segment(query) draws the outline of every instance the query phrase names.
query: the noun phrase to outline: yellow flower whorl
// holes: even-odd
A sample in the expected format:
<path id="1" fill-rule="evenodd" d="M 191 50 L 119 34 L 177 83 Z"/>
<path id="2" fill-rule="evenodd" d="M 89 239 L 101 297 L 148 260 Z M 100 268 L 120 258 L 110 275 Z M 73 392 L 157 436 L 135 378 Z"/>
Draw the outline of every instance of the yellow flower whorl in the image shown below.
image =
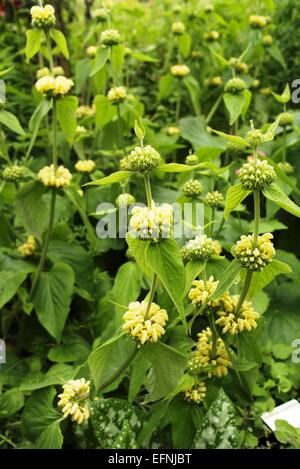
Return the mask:
<path id="1" fill-rule="evenodd" d="M 49 76 L 44 76 L 38 80 L 35 84 L 37 91 L 44 95 L 49 95 L 53 97 L 58 97 L 67 94 L 74 85 L 73 80 L 69 79 L 64 76 L 60 75 L 55 77 L 48 75 Z"/>
<path id="2" fill-rule="evenodd" d="M 151 208 L 137 206 L 132 209 L 132 217 L 130 221 L 130 225 L 131 234 L 135 237 L 142 240 L 152 240 L 157 241 L 161 238 L 171 237 L 173 225 L 173 210 L 172 206 L 168 204 L 164 204 L 161 206 L 156 206 L 153 201 Z"/>
<path id="3" fill-rule="evenodd" d="M 182 78 L 190 74 L 190 68 L 186 65 L 181 65 L 177 64 L 179 65 L 173 65 L 171 68 L 171 72 L 173 76 L 180 78 Z"/>
<path id="4" fill-rule="evenodd" d="M 48 5 L 42 6 L 33 6 L 30 11 L 33 26 L 39 28 L 48 28 L 54 26 L 56 21 L 55 16 L 55 10 L 52 5 L 46 4 Z"/>
<path id="5" fill-rule="evenodd" d="M 148 313 L 147 310 L 148 302 L 144 301 L 140 302 L 136 301 L 137 302 L 132 302 L 128 305 L 128 309 L 123 316 L 123 330 L 135 339 L 142 345 L 148 342 L 157 342 L 165 332 L 164 326 L 168 320 L 168 315 L 166 310 L 162 309 L 155 303 L 151 303 Z"/>
<path id="6" fill-rule="evenodd" d="M 115 104 L 123 102 L 126 98 L 127 93 L 126 92 L 126 88 L 122 86 L 116 86 L 118 87 L 111 88 L 108 92 L 107 96 L 109 101 L 113 104 Z"/>
<path id="7" fill-rule="evenodd" d="M 208 326 L 205 330 L 198 334 L 198 341 L 196 345 L 196 349 L 193 353 L 193 357 L 189 360 L 188 365 L 189 372 L 193 374 L 198 374 L 205 373 L 210 377 L 214 376 L 219 377 L 226 376 L 228 372 L 228 368 L 232 366 L 232 364 L 230 360 L 223 340 L 219 338 L 217 339 L 216 350 L 213 357 L 213 347 L 212 334 L 211 330 Z"/>
<path id="8" fill-rule="evenodd" d="M 62 165 L 58 167 L 56 172 L 53 164 L 49 166 L 46 166 L 40 170 L 37 177 L 39 181 L 40 181 L 47 187 L 52 187 L 59 188 L 69 186 L 72 178 L 70 171 Z"/>
<path id="9" fill-rule="evenodd" d="M 58 405 L 61 409 L 64 418 L 70 416 L 71 420 L 79 424 L 85 423 L 88 421 L 90 414 L 88 406 L 86 402 L 89 396 L 90 388 L 90 381 L 86 381 L 84 377 L 80 379 L 72 380 L 67 381 L 67 383 L 63 385 L 63 392 L 57 396 L 60 398 Z"/>
<path id="10" fill-rule="evenodd" d="M 204 399 L 206 395 L 206 386 L 204 381 L 199 381 L 201 382 L 196 383 L 193 387 L 184 391 L 184 398 L 187 402 L 192 403 L 198 404 L 202 402 Z"/>
<path id="11" fill-rule="evenodd" d="M 90 160 L 79 160 L 75 165 L 75 169 L 79 172 L 83 172 L 90 173 L 95 169 L 96 165 L 94 161 L 89 159 Z"/>
<path id="12" fill-rule="evenodd" d="M 266 233 L 258 237 L 257 243 L 254 247 L 254 238 L 253 234 L 248 236 L 242 235 L 240 239 L 236 244 L 234 248 L 235 253 L 236 257 L 242 265 L 244 267 L 250 270 L 257 271 L 263 270 L 265 266 L 271 262 L 273 257 L 275 254 L 275 250 L 272 242 L 273 236 L 271 233 Z"/>
<path id="13" fill-rule="evenodd" d="M 25 243 L 19 246 L 17 250 L 22 257 L 27 257 L 32 255 L 35 251 L 37 246 L 36 241 L 33 235 L 29 235 Z"/>

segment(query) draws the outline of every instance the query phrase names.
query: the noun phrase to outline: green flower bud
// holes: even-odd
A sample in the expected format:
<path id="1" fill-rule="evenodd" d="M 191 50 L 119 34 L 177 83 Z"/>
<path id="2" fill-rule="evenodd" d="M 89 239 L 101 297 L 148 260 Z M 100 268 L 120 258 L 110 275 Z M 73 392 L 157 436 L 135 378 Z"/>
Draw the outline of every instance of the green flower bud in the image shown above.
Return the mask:
<path id="1" fill-rule="evenodd" d="M 126 207 L 131 205 L 135 203 L 136 201 L 135 197 L 129 193 L 123 193 L 118 196 L 115 201 L 115 205 L 119 208 L 122 207 Z"/>
<path id="2" fill-rule="evenodd" d="M 108 18 L 108 11 L 104 8 L 98 8 L 92 12 L 92 17 L 96 19 L 97 21 L 101 22 L 105 22 Z"/>
<path id="3" fill-rule="evenodd" d="M 279 162 L 278 165 L 286 174 L 292 174 L 294 171 L 294 167 L 288 162 Z"/>
<path id="4" fill-rule="evenodd" d="M 178 21 L 177 21 L 172 24 L 172 33 L 175 35 L 180 35 L 184 34 L 185 30 L 185 26 L 182 22 Z"/>
<path id="5" fill-rule="evenodd" d="M 214 246 L 215 248 L 214 242 L 210 237 L 209 239 L 206 235 L 202 235 L 195 238 L 187 242 L 183 248 L 181 248 L 181 254 L 185 262 L 189 260 L 193 260 L 204 261 L 210 258 L 215 251 Z"/>
<path id="6" fill-rule="evenodd" d="M 198 156 L 194 154 L 190 154 L 192 155 L 188 155 L 185 159 L 185 164 L 191 166 L 197 165 L 199 162 Z"/>
<path id="7" fill-rule="evenodd" d="M 238 72 L 244 73 L 247 74 L 249 70 L 249 68 L 247 64 L 243 62 L 241 62 L 238 58 L 232 57 L 231 59 L 230 57 L 229 63 L 232 68 Z"/>
<path id="8" fill-rule="evenodd" d="M 128 166 L 130 170 L 134 171 L 138 171 L 142 173 L 149 172 L 153 169 L 159 166 L 161 158 L 158 152 L 154 148 L 149 145 L 145 147 L 137 147 L 127 156 Z"/>
<path id="9" fill-rule="evenodd" d="M 191 180 L 186 181 L 182 189 L 185 196 L 193 198 L 193 197 L 197 197 L 199 195 L 203 192 L 203 187 L 200 181 L 193 179 L 189 179 Z"/>
<path id="10" fill-rule="evenodd" d="M 294 121 L 294 115 L 288 112 L 283 112 L 277 116 L 277 119 L 279 119 L 279 125 L 281 125 L 283 127 L 290 125 L 292 125 Z"/>
<path id="11" fill-rule="evenodd" d="M 16 165 L 10 165 L 12 166 L 7 166 L 4 170 L 2 175 L 5 180 L 12 182 L 20 180 L 24 174 L 24 167 Z"/>
<path id="12" fill-rule="evenodd" d="M 243 91 L 247 88 L 245 81 L 239 78 L 232 78 L 226 83 L 225 88 L 225 92 L 227 92 L 233 94 L 239 93 Z"/>
<path id="13" fill-rule="evenodd" d="M 240 170 L 239 175 L 243 187 L 247 190 L 261 189 L 270 185 L 276 178 L 276 174 L 272 166 L 268 164 L 266 160 L 258 160 L 257 162 L 253 161 L 248 162 L 244 164 Z"/>
<path id="14" fill-rule="evenodd" d="M 112 46 L 120 44 L 121 40 L 120 34 L 118 30 L 114 29 L 107 29 L 103 31 L 102 32 L 100 36 L 100 41 L 102 45 L 108 46 Z"/>
<path id="15" fill-rule="evenodd" d="M 204 202 L 206 204 L 211 206 L 212 207 L 221 207 L 223 206 L 224 198 L 222 194 L 218 191 L 212 191 L 214 192 L 209 192 L 205 195 Z"/>
<path id="16" fill-rule="evenodd" d="M 264 35 L 262 39 L 262 43 L 263 45 L 268 47 L 269 46 L 273 43 L 273 39 L 271 35 Z"/>
<path id="17" fill-rule="evenodd" d="M 261 236 L 258 236 L 257 242 L 258 243 L 254 244 L 254 234 L 248 236 L 242 235 L 240 239 L 234 247 L 234 251 L 237 259 L 238 259 L 242 266 L 249 270 L 256 271 L 260 271 L 264 269 L 272 260 L 275 254 L 275 250 L 272 242 L 273 236 L 271 233 L 266 233 Z"/>
<path id="18" fill-rule="evenodd" d="M 245 138 L 249 146 L 253 147 L 257 147 L 262 145 L 264 142 L 264 137 L 262 131 L 258 129 L 253 129 L 249 131 L 248 131 Z"/>

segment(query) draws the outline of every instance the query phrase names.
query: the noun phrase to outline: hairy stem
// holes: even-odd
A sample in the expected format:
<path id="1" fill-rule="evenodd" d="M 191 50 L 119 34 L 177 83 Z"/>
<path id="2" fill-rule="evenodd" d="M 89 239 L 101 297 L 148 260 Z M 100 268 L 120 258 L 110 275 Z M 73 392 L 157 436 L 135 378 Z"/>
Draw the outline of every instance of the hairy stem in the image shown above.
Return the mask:
<path id="1" fill-rule="evenodd" d="M 151 209 L 152 205 L 152 194 L 150 181 L 150 177 L 149 173 L 145 173 L 144 178 L 145 188 L 147 203 L 149 209 Z"/>
<path id="2" fill-rule="evenodd" d="M 126 155 L 126 150 L 124 138 L 121 127 L 121 117 L 120 106 L 121 105 L 117 104 L 117 118 L 118 132 L 121 145 L 124 158 Z"/>
<path id="3" fill-rule="evenodd" d="M 130 365 L 137 354 L 139 350 L 137 347 L 136 347 L 126 360 L 124 362 L 116 371 L 112 376 L 102 383 L 100 387 L 97 390 L 101 392 L 103 390 L 115 381 L 127 368 Z"/>

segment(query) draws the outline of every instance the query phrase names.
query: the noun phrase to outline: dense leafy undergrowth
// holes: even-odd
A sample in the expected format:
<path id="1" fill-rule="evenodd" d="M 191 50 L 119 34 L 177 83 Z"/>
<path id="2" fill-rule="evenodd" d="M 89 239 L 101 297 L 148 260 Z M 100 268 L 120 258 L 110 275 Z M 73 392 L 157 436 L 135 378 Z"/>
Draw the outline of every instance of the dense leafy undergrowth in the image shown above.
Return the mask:
<path id="1" fill-rule="evenodd" d="M 263 424 L 261 414 L 299 395 L 300 284 L 299 239 L 300 196 L 299 177 L 300 114 L 297 108 L 299 67 L 297 55 L 299 50 L 297 2 L 289 0 L 199 1 L 49 1 L 52 5 L 20 0 L 0 3 L 1 18 L 0 199 L 0 334 L 6 345 L 6 363 L 0 364 L 0 448 L 300 448 L 299 430 L 280 420 L 274 433 Z M 129 210 L 129 227 L 123 222 Z"/>

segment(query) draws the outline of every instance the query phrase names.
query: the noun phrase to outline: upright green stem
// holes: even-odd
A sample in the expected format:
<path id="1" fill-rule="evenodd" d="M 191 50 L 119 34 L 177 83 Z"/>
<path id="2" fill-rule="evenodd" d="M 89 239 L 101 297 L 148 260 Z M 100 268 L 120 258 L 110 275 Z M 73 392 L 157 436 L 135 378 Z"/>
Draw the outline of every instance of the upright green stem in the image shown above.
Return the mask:
<path id="1" fill-rule="evenodd" d="M 50 212 L 49 219 L 48 228 L 46 236 L 44 243 L 42 252 L 39 264 L 34 278 L 33 281 L 30 292 L 30 295 L 31 299 L 34 294 L 36 286 L 43 269 L 46 259 L 53 226 L 55 211 L 56 194 L 56 190 L 54 187 L 52 190 L 51 199 Z"/>
<path id="2" fill-rule="evenodd" d="M 155 272 L 153 275 L 150 289 L 149 294 L 145 316 L 145 319 L 147 319 L 150 308 L 153 301 L 157 283 L 157 275 Z"/>
<path id="3" fill-rule="evenodd" d="M 57 106 L 55 98 L 53 101 L 53 137 L 52 156 L 52 161 L 54 166 L 55 172 L 57 171 L 58 163 L 58 156 L 57 139 L 58 135 L 57 116 Z"/>
<path id="4" fill-rule="evenodd" d="M 210 111 L 206 117 L 205 119 L 205 123 L 208 125 L 210 121 L 214 115 L 218 108 L 222 100 L 223 96 L 221 93 L 213 105 Z"/>
<path id="5" fill-rule="evenodd" d="M 251 283 L 253 273 L 251 270 L 247 270 L 247 272 L 245 280 L 242 291 L 235 309 L 235 314 L 238 315 L 246 297 L 248 293 L 249 288 Z"/>
<path id="6" fill-rule="evenodd" d="M 180 87 L 179 85 L 178 90 L 176 105 L 176 115 L 175 119 L 176 125 L 177 127 L 179 124 L 180 114 L 181 100 L 181 96 Z"/>
<path id="7" fill-rule="evenodd" d="M 253 191 L 254 201 L 254 231 L 253 235 L 254 241 L 254 247 L 256 247 L 258 239 L 259 232 L 260 212 L 260 191 L 261 190 L 257 189 Z"/>
<path id="8" fill-rule="evenodd" d="M 126 155 L 126 149 L 125 145 L 124 138 L 121 127 L 121 117 L 120 106 L 121 105 L 117 104 L 117 115 L 118 129 L 119 137 L 121 144 L 124 158 Z"/>
<path id="9" fill-rule="evenodd" d="M 135 348 L 131 354 L 124 362 L 116 371 L 112 376 L 102 383 L 98 389 L 99 393 L 115 381 L 127 368 L 130 365 L 137 354 L 139 350 L 138 348 Z"/>
<path id="10" fill-rule="evenodd" d="M 284 126 L 283 131 L 283 146 L 282 161 L 285 162 L 286 162 L 286 129 Z"/>
<path id="11" fill-rule="evenodd" d="M 53 72 L 54 64 L 52 50 L 50 41 L 49 34 L 48 32 L 45 32 L 45 36 L 48 53 L 49 57 L 49 66 L 51 74 Z"/>
<path id="12" fill-rule="evenodd" d="M 47 255 L 49 244 L 51 237 L 55 214 L 56 196 L 57 191 L 56 188 L 52 188 L 50 208 L 48 227 L 47 232 L 44 243 L 41 256 L 32 284 L 30 292 L 30 297 L 32 297 L 35 291 L 36 286 L 44 267 Z M 58 159 L 57 146 L 58 142 L 57 137 L 57 115 L 56 102 L 54 99 L 53 104 L 53 123 L 52 121 L 53 129 L 52 156 L 52 161 L 56 172 L 58 164 Z"/>
<path id="13" fill-rule="evenodd" d="M 149 173 L 145 173 L 144 178 L 145 187 L 147 203 L 149 209 L 151 209 L 152 205 L 152 194 L 150 181 L 150 177 Z"/>

